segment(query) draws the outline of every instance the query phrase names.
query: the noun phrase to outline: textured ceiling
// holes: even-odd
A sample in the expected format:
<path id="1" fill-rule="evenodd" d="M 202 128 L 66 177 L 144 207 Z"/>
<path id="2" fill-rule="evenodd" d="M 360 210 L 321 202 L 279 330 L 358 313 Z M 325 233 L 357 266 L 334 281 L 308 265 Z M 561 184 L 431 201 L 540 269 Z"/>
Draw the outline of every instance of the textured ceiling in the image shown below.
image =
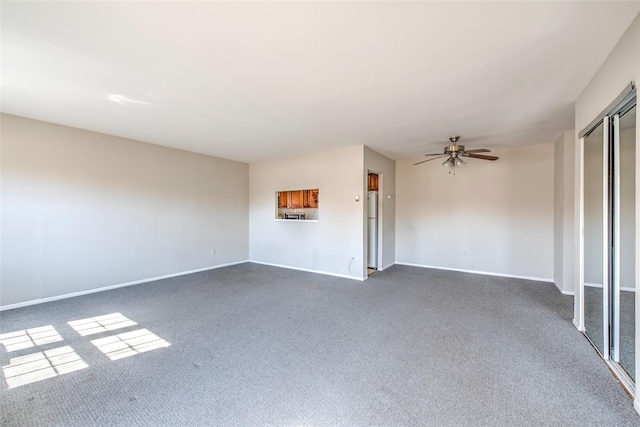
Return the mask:
<path id="1" fill-rule="evenodd" d="M 573 103 L 640 9 L 638 2 L 259 2 L 1 2 L 2 83 L 1 108 L 4 112 L 245 162 L 254 162 L 311 153 L 361 143 L 395 159 L 418 159 L 422 153 L 442 150 L 449 135 L 460 134 L 466 147 L 489 147 L 552 141 L 563 131 L 573 127 Z"/>

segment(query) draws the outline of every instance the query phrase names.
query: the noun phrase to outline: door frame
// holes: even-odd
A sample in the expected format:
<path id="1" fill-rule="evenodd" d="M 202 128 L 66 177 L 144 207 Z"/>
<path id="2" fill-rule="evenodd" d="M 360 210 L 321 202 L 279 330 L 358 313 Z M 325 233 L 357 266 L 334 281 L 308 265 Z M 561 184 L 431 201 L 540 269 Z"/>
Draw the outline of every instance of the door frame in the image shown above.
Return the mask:
<path id="1" fill-rule="evenodd" d="M 383 271 L 384 268 L 382 263 L 384 250 L 384 202 L 383 198 L 384 180 L 384 174 L 368 168 L 366 174 L 367 183 L 366 187 L 368 193 L 368 174 L 376 174 L 378 177 L 378 197 L 377 206 L 378 210 L 377 239 L 377 246 L 376 250 L 377 254 L 377 271 Z M 365 231 L 364 236 L 364 246 L 368 251 L 368 235 Z M 365 265 L 365 277 L 368 277 L 368 265 Z M 365 212 L 364 214 L 366 222 L 367 213 L 365 204 Z M 366 259 L 365 255 L 365 264 L 367 264 Z"/>
<path id="2" fill-rule="evenodd" d="M 620 198 L 615 196 L 619 193 L 619 163 L 616 158 L 619 154 L 619 132 L 611 133 L 612 126 L 616 131 L 620 112 L 631 103 L 635 103 L 636 117 L 640 115 L 637 109 L 637 95 L 635 86 L 632 82 L 609 106 L 580 133 L 576 153 L 578 157 L 578 195 L 579 199 L 578 226 L 578 255 L 577 259 L 578 269 L 578 312 L 573 324 L 589 339 L 585 332 L 584 261 L 584 170 L 585 137 L 600 125 L 603 125 L 603 166 L 602 171 L 603 195 L 602 199 L 603 217 L 602 231 L 603 243 L 603 314 L 603 360 L 630 395 L 635 398 L 636 394 L 635 383 L 618 362 L 613 360 L 617 355 L 615 349 L 619 348 L 618 330 L 614 330 L 611 337 L 609 325 L 619 329 L 619 325 L 611 325 L 619 316 L 619 291 L 620 285 L 618 281 L 620 273 L 619 262 L 619 220 L 610 217 L 612 200 L 617 206 Z M 640 157 L 636 151 L 636 183 L 640 174 L 637 161 Z M 610 186 L 609 167 L 612 166 L 613 185 Z M 640 354 L 636 351 L 635 367 L 640 365 L 638 361 Z M 636 303 L 636 326 L 639 322 L 638 315 L 638 306 Z M 636 212 L 636 228 L 639 224 L 639 212 Z M 640 193 L 640 189 L 636 188 L 636 202 Z M 640 257 L 636 252 L 636 268 Z M 611 247 L 611 239 L 614 239 L 615 248 Z M 639 273 L 636 272 L 636 285 L 637 287 Z M 619 208 L 613 214 L 619 216 Z M 638 237 L 636 237 L 636 247 L 638 251 Z M 636 350 L 640 347 L 640 343 L 636 342 Z M 640 299 L 636 291 L 636 302 Z M 610 351 L 614 345 L 614 354 Z M 636 134 L 639 127 L 636 123 Z M 636 135 L 636 149 L 638 139 Z M 613 228 L 611 222 L 614 221 Z"/>

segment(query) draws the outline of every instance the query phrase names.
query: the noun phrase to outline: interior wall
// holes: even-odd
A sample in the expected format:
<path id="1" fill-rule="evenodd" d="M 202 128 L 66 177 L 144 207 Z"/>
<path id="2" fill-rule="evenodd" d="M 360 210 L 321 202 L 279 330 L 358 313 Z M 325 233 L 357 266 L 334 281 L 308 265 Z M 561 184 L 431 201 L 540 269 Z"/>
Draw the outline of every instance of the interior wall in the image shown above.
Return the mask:
<path id="1" fill-rule="evenodd" d="M 575 289 L 573 281 L 573 202 L 575 139 L 575 130 L 571 129 L 562 133 L 554 143 L 554 271 L 553 280 L 563 294 L 573 294 Z"/>
<path id="2" fill-rule="evenodd" d="M 382 226 L 382 239 L 379 243 L 382 253 L 382 260 L 379 270 L 384 270 L 395 263 L 395 246 L 396 236 L 395 232 L 396 216 L 396 211 L 395 207 L 396 199 L 396 162 L 393 160 L 365 146 L 364 149 L 364 168 L 363 175 L 365 179 L 364 188 L 365 192 L 367 188 L 366 176 L 369 171 L 378 173 L 381 181 L 381 186 L 379 189 L 379 216 L 383 217 Z M 366 228 L 366 210 L 363 210 L 363 220 Z M 366 254 L 367 242 L 364 243 L 364 259 L 366 259 Z M 365 229 L 364 235 L 366 239 L 367 234 Z"/>
<path id="3" fill-rule="evenodd" d="M 248 260 L 248 164 L 240 163 L 15 116 L 2 114 L 2 156 L 1 161 L 2 193 L 1 243 L 2 257 L 0 305 L 4 306 L 79 292 L 140 280 Z"/>
<path id="4" fill-rule="evenodd" d="M 400 263 L 536 278 L 551 281 L 553 277 L 554 215 L 554 144 L 547 143 L 525 146 L 495 149 L 493 153 L 501 158 L 494 162 L 470 159 L 467 166 L 457 170 L 454 176 L 436 162 L 413 166 L 414 161 L 397 162 L 397 190 L 396 259 Z"/>
<path id="5" fill-rule="evenodd" d="M 561 289 L 564 281 L 563 274 L 563 270 L 564 254 L 563 250 L 564 244 L 564 148 L 564 133 L 558 137 L 554 143 L 554 253 L 554 262 L 553 279 L 557 286 Z"/>
<path id="6" fill-rule="evenodd" d="M 250 261 L 324 273 L 363 280 L 365 276 L 363 251 L 364 233 L 364 210 L 366 206 L 366 190 L 363 186 L 364 147 L 360 145 L 310 155 L 251 164 L 250 169 Z M 276 191 L 298 189 L 319 188 L 318 222 L 274 219 Z"/>
<path id="7" fill-rule="evenodd" d="M 575 293 L 576 287 L 576 282 L 573 269 L 574 247 L 574 198 L 575 176 L 575 157 L 576 135 L 575 129 L 564 131 L 564 153 L 563 157 L 564 165 L 563 184 L 564 188 L 563 193 L 563 200 L 562 204 L 563 208 L 563 267 L 561 289 L 563 293 L 571 294 Z"/>

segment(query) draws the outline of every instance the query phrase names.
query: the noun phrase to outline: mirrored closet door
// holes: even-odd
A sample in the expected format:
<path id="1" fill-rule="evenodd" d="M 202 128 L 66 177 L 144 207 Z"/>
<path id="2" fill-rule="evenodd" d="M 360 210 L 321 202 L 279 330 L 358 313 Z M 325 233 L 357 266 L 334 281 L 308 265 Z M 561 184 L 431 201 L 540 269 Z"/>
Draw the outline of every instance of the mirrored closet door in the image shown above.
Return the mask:
<path id="1" fill-rule="evenodd" d="M 597 128 L 584 138 L 584 164 L 583 168 L 584 178 L 583 209 L 584 233 L 584 318 L 585 334 L 603 357 L 608 358 L 608 346 L 605 346 L 605 337 L 606 329 L 603 322 L 603 311 L 608 295 L 604 287 L 606 273 L 605 269 L 608 265 L 605 256 L 603 237 L 606 233 L 604 217 L 607 213 L 605 191 L 606 184 L 603 180 L 607 152 L 603 143 L 604 133 L 604 126 L 601 122 Z"/>
<path id="2" fill-rule="evenodd" d="M 613 333 L 614 341 L 612 359 L 619 364 L 635 382 L 635 269 L 636 249 L 635 245 L 636 235 L 636 190 L 635 185 L 636 163 L 636 105 L 620 115 L 615 115 L 613 125 L 616 160 L 619 165 L 616 178 L 619 184 L 615 186 L 614 227 L 614 236 L 619 240 L 614 245 L 614 279 L 616 297 L 612 300 L 617 304 L 613 306 L 614 325 L 618 325 L 618 330 Z"/>
<path id="3" fill-rule="evenodd" d="M 608 113 L 595 123 L 583 136 L 583 184 L 582 188 L 583 206 L 582 212 L 583 230 L 583 307 L 585 334 L 629 391 L 635 395 L 635 296 L 636 191 L 635 187 L 636 163 L 636 97 L 634 89 L 621 98 Z"/>

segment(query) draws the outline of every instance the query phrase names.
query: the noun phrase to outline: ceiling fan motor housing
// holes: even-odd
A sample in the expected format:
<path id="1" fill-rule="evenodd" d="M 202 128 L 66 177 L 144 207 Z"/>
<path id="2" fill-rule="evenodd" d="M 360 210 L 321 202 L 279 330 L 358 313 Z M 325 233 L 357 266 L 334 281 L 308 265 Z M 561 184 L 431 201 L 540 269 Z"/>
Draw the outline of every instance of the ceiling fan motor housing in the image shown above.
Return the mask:
<path id="1" fill-rule="evenodd" d="M 453 145 L 445 147 L 444 152 L 445 154 L 450 155 L 464 152 L 465 147 L 462 145 Z"/>

